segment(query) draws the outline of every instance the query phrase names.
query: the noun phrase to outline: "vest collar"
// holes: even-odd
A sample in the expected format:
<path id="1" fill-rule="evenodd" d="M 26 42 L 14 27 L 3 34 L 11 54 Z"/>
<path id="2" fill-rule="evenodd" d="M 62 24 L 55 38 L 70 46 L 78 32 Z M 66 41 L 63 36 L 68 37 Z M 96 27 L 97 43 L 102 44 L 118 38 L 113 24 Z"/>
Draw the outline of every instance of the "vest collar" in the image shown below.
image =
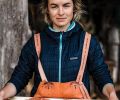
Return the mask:
<path id="1" fill-rule="evenodd" d="M 72 21 L 69 26 L 65 32 L 72 30 L 75 26 L 75 22 L 73 21 Z M 61 32 L 59 31 L 54 29 L 49 25 L 48 27 L 51 31 L 56 32 Z"/>

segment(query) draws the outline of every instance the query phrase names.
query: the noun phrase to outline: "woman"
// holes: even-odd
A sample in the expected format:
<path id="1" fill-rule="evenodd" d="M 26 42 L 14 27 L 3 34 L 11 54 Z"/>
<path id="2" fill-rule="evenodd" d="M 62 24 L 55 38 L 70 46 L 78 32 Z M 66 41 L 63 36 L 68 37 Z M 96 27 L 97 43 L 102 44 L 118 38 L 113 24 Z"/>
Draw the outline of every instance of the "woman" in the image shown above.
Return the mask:
<path id="1" fill-rule="evenodd" d="M 45 20 L 48 24 L 48 26 L 40 33 L 41 39 L 41 52 L 40 59 L 45 73 L 47 77 L 48 81 L 53 81 L 66 82 L 75 80 L 77 76 L 81 59 L 81 55 L 82 51 L 84 36 L 85 36 L 85 32 L 80 25 L 74 20 L 79 20 L 82 12 L 81 8 L 81 4 L 80 0 L 44 0 L 43 3 L 42 7 L 40 7 L 44 10 L 42 10 L 45 15 Z M 31 95 L 32 96 L 34 95 L 41 80 L 40 77 L 37 67 L 37 60 L 38 60 L 34 44 L 34 39 L 32 36 L 31 38 L 26 44 L 23 48 L 20 56 L 18 64 L 15 69 L 10 80 L 9 81 L 1 91 L 0 94 L 0 100 L 2 100 L 5 98 L 11 97 L 15 95 L 21 91 L 26 85 L 31 77 L 32 77 L 34 71 L 34 86 L 32 90 Z M 89 75 L 90 73 L 93 77 L 101 92 L 110 100 L 118 100 L 113 85 L 108 69 L 108 67 L 104 62 L 103 54 L 102 53 L 100 46 L 98 42 L 94 36 L 92 36 L 89 50 L 87 62 L 86 67 L 84 74 L 83 81 L 88 91 L 90 90 L 89 79 Z"/>

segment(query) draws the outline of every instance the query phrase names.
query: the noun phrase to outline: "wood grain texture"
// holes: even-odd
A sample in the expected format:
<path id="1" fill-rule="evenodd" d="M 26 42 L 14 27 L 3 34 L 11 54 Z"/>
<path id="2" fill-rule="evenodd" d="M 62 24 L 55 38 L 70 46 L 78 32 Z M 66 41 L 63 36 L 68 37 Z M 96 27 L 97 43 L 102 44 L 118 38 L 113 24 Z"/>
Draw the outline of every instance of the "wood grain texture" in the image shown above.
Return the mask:
<path id="1" fill-rule="evenodd" d="M 31 33 L 28 24 L 28 1 L 26 0 L 0 0 L 0 88 L 4 86 L 7 81 L 8 81 L 14 68 L 18 61 L 18 58 L 20 54 L 21 49 L 25 43 L 29 38 L 31 35 Z"/>

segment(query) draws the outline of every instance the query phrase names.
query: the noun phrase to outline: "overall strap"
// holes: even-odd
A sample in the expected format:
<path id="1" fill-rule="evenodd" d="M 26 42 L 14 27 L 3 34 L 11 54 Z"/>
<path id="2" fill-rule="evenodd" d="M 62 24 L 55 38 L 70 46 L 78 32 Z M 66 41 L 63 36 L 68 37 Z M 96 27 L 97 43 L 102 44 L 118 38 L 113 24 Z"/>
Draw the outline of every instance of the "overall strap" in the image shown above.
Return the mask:
<path id="1" fill-rule="evenodd" d="M 38 67 L 39 73 L 41 77 L 42 81 L 47 81 L 47 79 L 42 66 L 40 59 L 39 59 L 41 51 L 41 46 L 40 33 L 36 33 L 38 34 L 34 34 L 34 41 L 37 54 L 38 58 Z"/>
<path id="2" fill-rule="evenodd" d="M 84 42 L 82 53 L 82 55 L 80 67 L 76 81 L 77 82 L 79 83 L 82 82 L 83 75 L 85 68 L 87 58 L 89 49 L 90 42 L 91 38 L 91 34 L 90 34 L 86 32 Z"/>

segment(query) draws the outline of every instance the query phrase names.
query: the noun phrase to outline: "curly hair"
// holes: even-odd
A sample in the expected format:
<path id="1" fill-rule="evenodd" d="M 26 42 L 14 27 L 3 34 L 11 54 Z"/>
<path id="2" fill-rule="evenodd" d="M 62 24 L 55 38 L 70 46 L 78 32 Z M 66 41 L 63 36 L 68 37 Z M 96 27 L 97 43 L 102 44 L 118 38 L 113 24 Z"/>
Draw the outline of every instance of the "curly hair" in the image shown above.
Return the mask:
<path id="1" fill-rule="evenodd" d="M 81 1 L 82 0 L 72 0 L 73 2 L 73 7 L 74 5 L 73 12 L 73 20 L 75 20 L 79 22 L 79 21 L 81 17 L 82 13 L 86 12 L 82 9 L 83 5 Z M 49 14 L 47 13 L 48 9 L 48 0 L 42 0 L 42 3 L 40 5 L 40 10 L 44 17 L 44 21 L 48 24 L 52 23 L 51 22 L 50 17 L 49 19 Z"/>

